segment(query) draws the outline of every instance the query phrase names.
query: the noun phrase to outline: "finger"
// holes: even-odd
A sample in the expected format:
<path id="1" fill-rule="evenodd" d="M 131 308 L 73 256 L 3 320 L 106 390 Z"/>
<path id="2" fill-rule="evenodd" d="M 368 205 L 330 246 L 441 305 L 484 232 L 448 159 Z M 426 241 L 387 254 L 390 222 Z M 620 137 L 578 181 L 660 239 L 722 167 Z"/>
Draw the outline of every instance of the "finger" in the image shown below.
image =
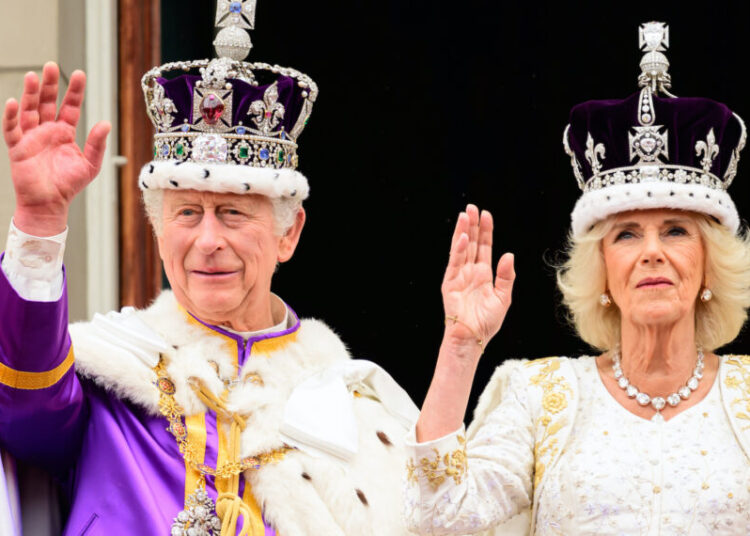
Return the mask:
<path id="1" fill-rule="evenodd" d="M 454 230 L 451 241 L 451 251 L 458 240 L 461 234 L 468 232 L 468 218 L 465 212 L 460 212 L 455 225 Z"/>
<path id="2" fill-rule="evenodd" d="M 480 215 L 478 243 L 477 262 L 482 263 L 491 264 L 492 258 L 493 223 L 493 220 L 490 212 L 483 210 Z"/>
<path id="3" fill-rule="evenodd" d="M 59 67 L 53 62 L 49 62 L 44 65 L 42 79 L 42 83 L 40 95 L 39 110 L 39 119 L 40 123 L 54 120 L 56 115 L 59 78 Z"/>
<path id="4" fill-rule="evenodd" d="M 19 105 L 17 101 L 11 98 L 6 102 L 3 117 L 3 133 L 5 141 L 9 149 L 13 148 L 21 139 L 23 134 L 19 124 L 19 116 L 18 118 Z"/>
<path id="5" fill-rule="evenodd" d="M 468 216 L 462 212 L 459 216 L 454 233 L 451 245 L 449 260 L 444 279 L 449 280 L 454 278 L 461 268 L 466 262 L 466 253 L 468 241 Z"/>
<path id="6" fill-rule="evenodd" d="M 86 77 L 83 71 L 77 70 L 71 74 L 70 83 L 60 107 L 58 118 L 76 128 L 80 115 L 86 82 Z"/>
<path id="7" fill-rule="evenodd" d="M 514 268 L 514 254 L 510 253 L 503 254 L 498 262 L 495 281 L 495 289 L 510 297 L 514 281 L 516 276 Z"/>
<path id="8" fill-rule="evenodd" d="M 456 260 L 453 262 L 449 261 L 449 264 L 459 269 L 466 263 L 466 259 L 467 247 L 469 242 L 469 238 L 466 233 L 462 233 L 456 243 L 456 247 L 451 253 L 452 260 Z"/>
<path id="9" fill-rule="evenodd" d="M 456 221 L 456 227 L 453 233 L 453 237 L 451 241 L 451 247 L 450 254 L 448 258 L 448 268 L 446 271 L 446 278 L 451 272 L 451 276 L 463 266 L 466 262 L 465 254 L 466 252 L 466 244 L 462 242 L 463 237 L 466 237 L 465 242 L 468 242 L 468 235 L 469 219 L 465 212 L 458 215 L 458 221 Z"/>
<path id="10" fill-rule="evenodd" d="M 477 249 L 477 244 L 479 232 L 479 210 L 475 205 L 469 204 L 466 210 L 469 220 L 469 241 L 467 255 L 467 261 L 471 263 L 476 262 Z"/>
<path id="11" fill-rule="evenodd" d="M 83 150 L 84 156 L 94 170 L 94 176 L 99 172 L 106 150 L 106 143 L 107 137 L 111 129 L 111 124 L 106 121 L 101 121 L 94 125 L 89 134 Z"/>
<path id="12" fill-rule="evenodd" d="M 24 78 L 24 90 L 21 98 L 20 107 L 20 126 L 23 132 L 25 132 L 38 126 L 39 122 L 39 110 L 40 86 L 38 76 L 33 72 L 28 72 Z"/>

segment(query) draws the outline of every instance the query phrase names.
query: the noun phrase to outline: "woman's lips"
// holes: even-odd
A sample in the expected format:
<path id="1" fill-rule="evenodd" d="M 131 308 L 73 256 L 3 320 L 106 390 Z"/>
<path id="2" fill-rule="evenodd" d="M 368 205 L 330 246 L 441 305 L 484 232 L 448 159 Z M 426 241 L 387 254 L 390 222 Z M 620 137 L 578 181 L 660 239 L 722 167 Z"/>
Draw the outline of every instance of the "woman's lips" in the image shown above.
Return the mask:
<path id="1" fill-rule="evenodd" d="M 673 284 L 669 279 L 665 278 L 645 278 L 638 283 L 636 288 L 654 288 L 661 287 L 672 286 Z"/>

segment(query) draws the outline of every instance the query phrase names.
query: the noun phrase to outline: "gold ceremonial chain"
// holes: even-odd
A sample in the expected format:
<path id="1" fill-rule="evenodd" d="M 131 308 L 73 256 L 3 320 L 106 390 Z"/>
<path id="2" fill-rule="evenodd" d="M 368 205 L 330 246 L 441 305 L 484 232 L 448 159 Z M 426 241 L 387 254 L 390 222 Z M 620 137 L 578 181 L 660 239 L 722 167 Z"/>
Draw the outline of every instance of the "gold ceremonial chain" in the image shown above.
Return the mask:
<path id="1" fill-rule="evenodd" d="M 157 377 L 155 384 L 159 391 L 159 411 L 169 422 L 168 431 L 175 437 L 181 454 L 186 462 L 200 474 L 197 493 L 186 500 L 185 509 L 174 521 L 181 533 L 190 534 L 187 530 L 193 522 L 194 515 L 188 515 L 199 506 L 204 505 L 213 511 L 214 503 L 205 493 L 205 474 L 212 475 L 217 479 L 228 479 L 230 487 L 234 491 L 220 494 L 215 506 L 216 512 L 221 520 L 221 535 L 235 535 L 238 519 L 241 514 L 245 520 L 241 534 L 248 534 L 248 523 L 251 513 L 247 506 L 238 495 L 239 475 L 246 470 L 255 469 L 281 461 L 293 448 L 285 445 L 279 449 L 239 459 L 240 445 L 240 436 L 246 425 L 245 420 L 239 415 L 228 410 L 225 399 L 217 397 L 198 380 L 192 379 L 190 385 L 200 399 L 217 414 L 217 426 L 221 425 L 220 419 L 230 423 L 229 461 L 215 468 L 206 464 L 200 459 L 195 447 L 188 439 L 187 428 L 183 420 L 184 414 L 183 408 L 177 403 L 174 397 L 176 389 L 166 370 L 163 357 L 153 369 Z M 204 519 L 202 527 L 207 528 L 218 529 L 219 520 L 209 519 Z"/>
<path id="2" fill-rule="evenodd" d="M 267 452 L 244 458 L 238 461 L 228 461 L 215 469 L 199 460 L 196 451 L 195 446 L 190 444 L 187 438 L 187 429 L 183 421 L 184 411 L 174 399 L 175 387 L 168 375 L 162 359 L 153 370 L 157 376 L 156 385 L 160 392 L 159 409 L 162 415 L 167 418 L 170 424 L 167 430 L 174 436 L 177 441 L 180 452 L 188 463 L 203 475 L 208 474 L 220 478 L 228 478 L 241 473 L 248 469 L 257 469 L 264 465 L 275 463 L 282 460 L 288 452 L 295 450 L 291 447 L 286 446 Z M 219 410 L 218 414 L 225 413 Z"/>

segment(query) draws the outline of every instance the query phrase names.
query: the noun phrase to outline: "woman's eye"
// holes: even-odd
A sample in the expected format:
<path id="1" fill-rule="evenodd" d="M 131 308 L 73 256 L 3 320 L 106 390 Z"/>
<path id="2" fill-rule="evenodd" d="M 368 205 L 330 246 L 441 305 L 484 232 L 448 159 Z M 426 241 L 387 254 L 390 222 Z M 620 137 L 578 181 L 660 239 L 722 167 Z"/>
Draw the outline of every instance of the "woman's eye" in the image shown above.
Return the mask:
<path id="1" fill-rule="evenodd" d="M 671 227 L 667 233 L 671 236 L 683 236 L 688 234 L 686 230 L 682 227 L 676 226 L 675 227 Z"/>
<path id="2" fill-rule="evenodd" d="M 632 232 L 626 230 L 619 233 L 618 233 L 614 241 L 618 241 L 622 239 L 632 238 L 634 236 Z"/>

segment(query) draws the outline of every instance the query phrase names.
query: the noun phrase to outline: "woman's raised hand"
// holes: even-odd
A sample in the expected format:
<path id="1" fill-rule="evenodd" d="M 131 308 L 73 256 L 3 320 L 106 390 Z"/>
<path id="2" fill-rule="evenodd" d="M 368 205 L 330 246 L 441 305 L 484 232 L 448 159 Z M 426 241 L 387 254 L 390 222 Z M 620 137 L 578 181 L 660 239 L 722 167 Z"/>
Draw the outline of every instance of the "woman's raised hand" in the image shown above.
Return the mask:
<path id="1" fill-rule="evenodd" d="M 24 88 L 20 104 L 13 98 L 6 102 L 3 118 L 3 133 L 8 149 L 12 179 L 16 193 L 15 225 L 24 232 L 39 236 L 49 236 L 63 232 L 67 222 L 68 208 L 74 197 L 90 183 L 100 170 L 106 147 L 106 139 L 111 127 L 109 123 L 103 121 L 96 124 L 88 135 L 83 151 L 76 144 L 76 128 L 80 117 L 86 81 L 83 71 L 72 72 L 68 89 L 58 111 L 57 105 L 59 69 L 55 63 L 48 63 L 44 66 L 41 84 L 36 73 L 27 73 L 24 80 Z"/>
<path id="2" fill-rule="evenodd" d="M 449 261 L 442 284 L 442 291 L 446 323 L 446 337 L 460 343 L 485 345 L 499 330 L 511 303 L 512 288 L 515 277 L 512 254 L 506 252 L 499 260 L 495 275 L 492 268 L 492 243 L 493 223 L 491 214 L 486 211 L 479 212 L 476 206 L 468 205 L 465 212 L 460 213 L 452 239 Z"/>

